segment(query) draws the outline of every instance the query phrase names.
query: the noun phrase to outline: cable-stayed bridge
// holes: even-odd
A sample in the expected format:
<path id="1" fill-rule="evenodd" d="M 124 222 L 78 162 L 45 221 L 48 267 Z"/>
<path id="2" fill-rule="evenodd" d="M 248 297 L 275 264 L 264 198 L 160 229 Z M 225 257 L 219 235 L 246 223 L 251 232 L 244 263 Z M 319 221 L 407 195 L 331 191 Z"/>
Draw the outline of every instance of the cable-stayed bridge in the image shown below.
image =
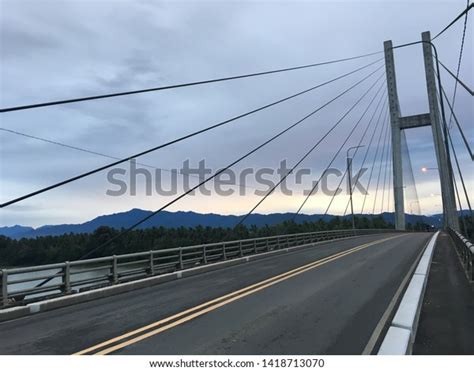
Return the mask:
<path id="1" fill-rule="evenodd" d="M 293 100 L 336 82 L 346 83 L 349 77 L 354 79 L 336 94 L 317 102 L 296 120 L 246 152 L 236 153 L 233 160 L 146 216 L 89 250 L 77 260 L 39 266 L 1 269 L 0 354 L 389 354 L 430 353 L 425 344 L 443 333 L 439 325 L 430 325 L 439 315 L 428 303 L 438 301 L 441 313 L 455 332 L 453 349 L 435 348 L 434 352 L 472 352 L 472 322 L 467 321 L 473 300 L 472 290 L 474 246 L 468 241 L 474 224 L 466 177 L 457 152 L 467 151 L 472 161 L 472 149 L 463 128 L 471 123 L 462 123 L 456 113 L 455 101 L 458 88 L 474 95 L 459 73 L 464 42 L 461 47 L 456 73 L 444 64 L 435 40 L 461 19 L 467 19 L 472 3 L 434 37 L 425 31 L 419 40 L 397 46 L 386 40 L 381 51 L 279 69 L 143 89 L 0 108 L 1 115 L 13 115 L 19 111 L 47 109 L 52 106 L 88 103 L 122 96 L 153 93 L 243 79 L 257 79 L 261 76 L 339 65 L 342 72 L 301 90 L 163 143 L 120 158 L 12 129 L 0 128 L 4 132 L 107 158 L 109 163 L 2 202 L 0 207 L 5 209 L 104 171 L 226 126 L 233 127 L 237 135 L 240 120 L 281 104 L 290 104 Z M 353 100 L 323 132 L 313 130 L 314 140 L 308 148 L 295 147 L 301 152 L 289 169 L 232 227 L 237 230 L 290 177 L 309 159 L 313 158 L 338 127 L 346 129 L 328 158 L 323 158 L 324 168 L 307 195 L 295 208 L 293 219 L 300 214 L 309 200 L 318 196 L 317 189 L 336 161 L 346 155 L 347 165 L 337 187 L 348 181 L 349 195 L 344 212 L 352 221 L 351 229 L 310 232 L 234 240 L 226 238 L 219 242 L 174 248 L 146 246 L 143 252 L 105 256 L 100 254 L 162 212 L 230 169 L 250 158 L 340 101 L 344 97 Z M 443 211 L 443 232 L 407 230 L 406 211 L 419 203 L 404 131 L 426 126 L 431 128 L 439 176 Z M 407 116 L 401 112 L 397 87 L 395 53 L 402 48 L 422 49 L 429 111 Z M 395 217 L 394 229 L 361 228 L 355 215 L 376 214 L 393 210 Z M 361 182 L 373 197 L 362 196 L 360 205 L 352 199 L 360 179 L 353 178 L 355 159 L 360 170 L 368 166 L 368 177 Z M 444 78 L 455 79 L 455 88 L 451 99 L 443 86 Z M 338 193 L 334 192 L 325 208 L 324 215 L 329 215 Z M 347 70 L 347 61 L 358 62 L 357 68 Z M 454 133 L 462 139 L 460 147 L 452 139 Z M 443 266 L 429 272 L 432 261 Z"/>

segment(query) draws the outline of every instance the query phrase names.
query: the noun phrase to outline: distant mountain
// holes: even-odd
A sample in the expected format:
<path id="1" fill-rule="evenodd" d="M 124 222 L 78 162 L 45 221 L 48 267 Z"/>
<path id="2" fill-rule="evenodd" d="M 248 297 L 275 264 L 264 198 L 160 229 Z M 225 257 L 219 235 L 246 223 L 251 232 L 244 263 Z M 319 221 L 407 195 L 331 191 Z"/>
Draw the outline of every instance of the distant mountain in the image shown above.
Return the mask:
<path id="1" fill-rule="evenodd" d="M 20 238 L 24 235 L 34 231 L 34 228 L 30 227 L 27 227 L 19 225 L 13 225 L 15 226 L 7 227 L 0 227 L 0 235 L 9 236 L 7 237 L 16 238 Z"/>
<path id="2" fill-rule="evenodd" d="M 118 229 L 128 227 L 138 220 L 150 215 L 151 211 L 136 209 L 132 210 L 113 214 L 100 216 L 81 224 L 46 225 L 35 229 L 31 227 L 17 225 L 9 227 L 0 227 L 0 234 L 8 237 L 17 239 L 22 238 L 31 238 L 50 235 L 59 235 L 69 233 L 87 233 L 92 232 L 101 226 L 108 226 Z M 192 212 L 170 212 L 164 211 L 143 223 L 139 228 L 147 228 L 163 226 L 166 227 L 195 227 L 199 225 L 203 226 L 218 227 L 232 227 L 239 221 L 241 216 L 235 215 L 203 214 Z M 255 225 L 259 227 L 266 225 L 271 225 L 280 223 L 293 217 L 294 213 L 275 213 L 271 214 L 253 214 L 249 216 L 245 222 L 246 225 Z M 439 228 L 441 222 L 441 215 L 426 216 L 412 215 L 407 214 L 406 219 L 407 223 L 415 223 L 421 221 Z M 328 215 L 314 214 L 310 215 L 304 214 L 300 214 L 295 217 L 295 222 L 314 221 L 321 219 L 328 221 L 335 217 L 334 215 Z M 394 223 L 394 213 L 383 213 L 382 216 L 386 221 Z M 370 218 L 370 215 L 362 215 Z M 350 218 L 346 214 L 345 218 Z"/>
<path id="3" fill-rule="evenodd" d="M 92 232 L 101 226 L 108 226 L 118 229 L 123 228 L 127 228 L 135 222 L 152 214 L 149 210 L 133 209 L 132 210 L 108 215 L 103 215 L 81 224 L 46 225 L 35 229 L 31 227 L 16 226 L 0 228 L 0 235 L 6 236 L 17 239 L 22 238 L 31 238 L 50 235 L 59 235 L 69 233 L 83 233 Z M 164 211 L 143 223 L 139 228 L 147 228 L 163 226 L 166 227 L 195 227 L 199 225 L 203 226 L 218 227 L 232 227 L 240 220 L 240 216 L 234 215 L 204 214 L 192 212 L 170 212 Z M 253 214 L 247 219 L 245 224 L 261 226 L 277 224 L 291 218 L 294 214 L 286 213 L 264 215 L 262 214 Z M 303 215 L 296 216 L 297 222 L 318 220 L 323 216 L 319 215 Z M 334 216 L 324 216 L 324 220 L 330 220 Z"/>

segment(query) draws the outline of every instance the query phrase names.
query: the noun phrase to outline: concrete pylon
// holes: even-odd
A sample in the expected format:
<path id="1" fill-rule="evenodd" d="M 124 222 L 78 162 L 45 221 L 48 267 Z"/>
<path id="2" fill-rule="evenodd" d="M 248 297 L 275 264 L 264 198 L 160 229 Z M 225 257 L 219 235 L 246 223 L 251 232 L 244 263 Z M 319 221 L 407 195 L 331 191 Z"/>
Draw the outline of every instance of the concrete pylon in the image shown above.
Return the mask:
<path id="1" fill-rule="evenodd" d="M 403 185 L 403 172 L 401 150 L 401 143 L 400 110 L 398 98 L 393 52 L 392 45 L 392 41 L 385 41 L 384 44 L 385 57 L 386 75 L 390 115 L 392 150 L 393 176 L 393 190 L 395 210 L 395 228 L 398 230 L 405 230 L 404 194 Z"/>
<path id="2" fill-rule="evenodd" d="M 430 34 L 429 32 L 423 32 L 422 39 L 426 82 L 429 105 L 429 112 L 410 116 L 401 116 L 398 98 L 392 41 L 384 41 L 387 88 L 389 101 L 392 142 L 393 175 L 395 215 L 395 226 L 397 230 L 405 230 L 404 194 L 402 157 L 401 152 L 401 130 L 403 130 L 425 126 L 431 126 L 440 179 L 442 200 L 443 204 L 444 226 L 459 230 L 459 226 L 454 195 L 453 179 L 449 157 L 449 151 L 444 144 L 443 129 L 444 122 L 440 116 L 436 85 L 436 77 L 433 62 L 433 57 Z"/>
<path id="3" fill-rule="evenodd" d="M 440 114 L 436 85 L 436 78 L 433 60 L 433 53 L 430 32 L 422 32 L 423 51 L 427 90 L 430 113 L 430 118 L 439 174 L 440 178 L 442 202 L 443 202 L 444 227 L 450 227 L 459 231 L 459 223 L 457 213 L 452 173 L 452 169 L 449 157 L 449 147 L 447 147 L 447 142 L 448 138 L 444 138 L 443 133 L 443 128 L 445 124 L 444 119 Z M 442 100 L 442 93 L 440 90 L 439 95 Z"/>

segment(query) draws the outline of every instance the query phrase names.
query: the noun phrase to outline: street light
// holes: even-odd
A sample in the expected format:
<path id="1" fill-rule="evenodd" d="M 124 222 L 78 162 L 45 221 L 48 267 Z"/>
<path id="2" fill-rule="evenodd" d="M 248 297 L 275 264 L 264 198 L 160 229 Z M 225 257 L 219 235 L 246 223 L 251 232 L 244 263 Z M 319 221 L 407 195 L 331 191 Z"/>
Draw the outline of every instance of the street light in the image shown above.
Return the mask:
<path id="1" fill-rule="evenodd" d="M 413 215 L 414 215 L 413 212 L 412 205 L 416 203 L 419 203 L 418 199 L 417 201 L 414 201 L 410 202 L 410 214 Z M 414 225 L 413 223 L 412 225 L 412 231 L 414 231 L 415 230 Z"/>
<path id="2" fill-rule="evenodd" d="M 350 202 L 351 208 L 352 228 L 354 231 L 355 227 L 355 219 L 353 207 L 352 190 L 351 177 L 352 157 L 349 157 L 349 152 L 354 149 L 358 149 L 359 148 L 364 147 L 364 145 L 360 145 L 358 146 L 354 146 L 347 149 L 346 154 L 347 164 L 347 168 L 349 184 Z"/>
<path id="3" fill-rule="evenodd" d="M 430 167 L 422 167 L 421 170 L 422 172 L 426 172 L 432 170 L 439 170 L 438 168 Z"/>
<path id="4" fill-rule="evenodd" d="M 413 214 L 412 207 L 412 204 L 419 203 L 419 201 L 413 201 L 411 202 L 410 203 L 410 214 L 414 215 Z"/>

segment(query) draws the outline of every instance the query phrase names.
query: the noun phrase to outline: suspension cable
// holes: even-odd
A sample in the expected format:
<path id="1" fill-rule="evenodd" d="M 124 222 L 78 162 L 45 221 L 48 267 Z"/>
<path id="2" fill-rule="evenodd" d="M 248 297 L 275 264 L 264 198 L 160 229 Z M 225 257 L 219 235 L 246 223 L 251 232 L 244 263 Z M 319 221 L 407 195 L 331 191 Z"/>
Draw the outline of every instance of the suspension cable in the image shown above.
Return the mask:
<path id="1" fill-rule="evenodd" d="M 225 125 L 237 120 L 281 103 L 314 90 L 366 68 L 382 60 L 378 60 L 347 73 L 312 87 L 304 90 L 292 95 L 236 116 L 226 120 L 172 140 L 141 152 L 86 172 L 30 193 L 6 202 L 0 205 L 1 208 L 8 206 L 48 191 L 67 184 L 89 176 L 128 161 L 132 159 L 140 157 L 171 145 Z M 379 67 L 374 73 L 380 69 Z"/>
<path id="2" fill-rule="evenodd" d="M 120 238 L 159 213 L 186 196 L 235 165 L 284 134 L 300 124 L 304 121 L 318 112 L 369 78 L 381 69 L 384 66 L 381 66 L 338 95 L 317 108 L 296 122 L 251 150 L 215 173 L 202 181 L 198 184 L 167 203 L 147 216 L 139 220 L 129 227 L 125 229 L 115 236 L 107 241 L 91 250 L 84 256 L 81 259 L 89 256 L 96 251 L 108 245 L 119 238 Z M 383 75 L 383 74 L 376 80 L 378 81 Z"/>
<path id="3" fill-rule="evenodd" d="M 454 109 L 458 84 L 458 80 L 459 76 L 463 53 L 466 31 L 468 18 L 468 14 L 467 11 L 465 17 L 464 21 L 463 30 L 461 41 L 461 44 L 459 54 L 457 68 L 456 75 L 456 79 L 451 105 Z M 451 111 L 448 124 L 448 128 L 451 129 L 452 123 L 452 113 Z M 470 6 L 469 5 L 469 0 L 467 0 L 467 4 L 466 7 Z"/>
<path id="4" fill-rule="evenodd" d="M 273 70 L 246 74 L 227 77 L 191 82 L 177 84 L 150 88 L 98 95 L 83 97 L 61 100 L 40 103 L 9 107 L 0 109 L 0 113 L 4 113 L 14 111 L 24 110 L 49 106 L 60 105 L 86 101 L 102 99 L 122 96 L 167 90 L 214 83 L 240 79 L 259 76 L 273 74 L 290 71 L 337 63 L 366 57 L 382 53 L 382 51 L 370 53 L 352 57 L 316 63 L 292 67 Z"/>
<path id="5" fill-rule="evenodd" d="M 246 219 L 264 202 L 267 197 L 271 195 L 278 186 L 310 155 L 326 138 L 349 114 L 367 95 L 374 87 L 377 83 L 383 76 L 383 73 L 366 91 L 351 107 L 315 144 L 307 151 L 287 173 L 263 196 L 252 208 L 246 215 L 244 215 L 234 227 L 235 228 L 243 224 Z M 365 114 L 372 103 L 376 96 L 375 95 L 364 113 Z M 353 132 L 358 125 L 362 119 L 362 117 L 356 124 L 351 132 Z M 376 94 L 377 95 L 383 86 L 383 83 Z"/>
<path id="6" fill-rule="evenodd" d="M 384 104 L 379 113 L 376 121 L 376 125 L 373 131 L 365 152 L 363 160 L 359 169 L 359 171 L 363 169 L 364 166 L 372 145 L 373 140 L 381 122 L 381 118 L 383 113 L 387 113 L 388 107 L 388 102 L 384 100 Z M 344 210 L 344 215 L 348 214 L 347 213 L 348 208 L 350 204 L 350 199 L 349 199 L 346 205 L 345 212 Z M 355 184 L 354 186 L 353 184 L 351 192 L 354 192 L 355 188 Z M 384 96 L 387 97 L 386 93 Z M 361 144 L 360 142 L 359 145 Z"/>
<path id="7" fill-rule="evenodd" d="M 363 214 L 368 193 L 370 187 L 373 174 L 373 173 L 377 159 L 378 154 L 380 147 L 382 136 L 385 135 L 385 131 L 389 129 L 388 111 L 387 109 L 386 116 L 387 116 L 386 121 L 386 125 L 381 127 L 381 128 L 378 139 L 375 153 L 373 158 L 372 165 L 368 180 L 366 189 L 367 191 L 364 196 L 362 205 L 361 210 L 361 214 Z"/>
<path id="8" fill-rule="evenodd" d="M 372 210 L 372 214 L 374 215 L 376 206 L 379 187 L 381 171 L 383 162 L 384 162 L 389 135 L 390 130 L 387 129 L 384 138 L 382 151 L 381 152 L 381 156 L 379 164 L 378 171 L 377 181 L 376 190 L 374 198 L 374 202 Z"/>
<path id="9" fill-rule="evenodd" d="M 474 156 L 466 137 L 462 128 L 453 109 L 453 108 L 450 103 L 444 88 L 442 88 L 442 93 L 447 103 L 451 113 L 462 137 L 464 143 L 468 151 L 472 161 L 474 161 Z M 441 98 L 440 96 L 440 100 L 442 100 Z"/>
<path id="10" fill-rule="evenodd" d="M 382 194 L 381 211 L 381 215 L 383 212 L 385 196 L 386 182 L 388 163 L 388 158 L 390 157 L 391 139 L 391 132 L 392 131 L 388 130 L 388 136 L 387 151 L 384 164 L 384 170 Z"/>
<path id="11" fill-rule="evenodd" d="M 462 12 L 449 24 L 432 39 L 433 40 L 434 40 L 442 34 L 448 29 L 455 23 L 456 23 L 465 13 L 467 17 L 467 14 L 472 8 L 474 4 L 471 3 L 471 4 L 467 6 L 465 10 Z"/>
<path id="12" fill-rule="evenodd" d="M 468 231 L 466 227 L 465 219 L 463 213 L 463 209 L 460 197 L 458 188 L 455 174 L 453 172 L 453 182 L 456 196 L 459 207 L 460 213 L 461 213 L 460 216 L 458 214 L 458 219 L 460 218 L 462 223 L 463 231 L 463 235 L 464 235 L 469 238 Z"/>
<path id="13" fill-rule="evenodd" d="M 296 216 L 300 213 L 302 209 L 309 199 L 313 194 L 317 188 L 321 180 L 336 159 L 342 149 L 352 134 L 356 125 L 346 138 L 333 157 L 321 174 L 321 175 L 301 204 L 295 214 L 294 214 L 292 219 L 294 220 Z M 368 122 L 366 128 L 358 145 L 360 145 L 367 132 L 373 121 L 373 119 L 379 107 L 381 102 L 386 94 L 382 94 L 371 117 Z M 365 111 L 359 121 L 365 116 Z M 373 134 L 377 127 L 376 125 Z M 377 124 L 378 126 L 378 121 Z"/>
<path id="14" fill-rule="evenodd" d="M 439 64 L 448 72 L 450 76 L 454 78 L 456 82 L 460 84 L 471 96 L 474 96 L 474 91 L 472 90 L 461 80 L 450 70 L 440 61 L 439 60 Z"/>
<path id="15" fill-rule="evenodd" d="M 323 214 L 325 217 L 328 213 L 331 206 L 334 201 L 337 194 L 335 191 L 328 205 L 324 214 Z M 348 175 L 347 168 L 346 168 L 336 189 L 339 189 L 346 176 Z M 355 158 L 359 149 L 360 148 L 356 148 L 354 152 L 353 158 Z"/>
<path id="16" fill-rule="evenodd" d="M 393 161 L 392 163 L 393 157 L 391 156 L 389 156 L 389 174 L 388 189 L 387 206 L 387 210 L 388 214 L 390 211 L 390 207 L 391 201 L 390 196 L 391 198 L 391 190 L 393 186 L 392 181 L 393 165 Z M 392 144 L 390 141 L 390 153 L 392 153 Z"/>
<path id="17" fill-rule="evenodd" d="M 470 215 L 473 220 L 473 225 L 474 223 L 474 218 L 471 205 L 468 194 L 465 184 L 464 179 L 455 148 L 452 139 L 450 132 L 448 130 L 448 137 L 454 157 L 456 165 L 460 178 L 464 193 L 466 200 L 470 213 Z M 453 172 L 452 171 L 454 177 L 454 170 Z"/>
<path id="18" fill-rule="evenodd" d="M 80 147 L 71 145 L 61 142 L 52 140 L 42 137 L 40 137 L 10 129 L 0 127 L 0 131 L 2 131 L 31 139 L 58 146 L 77 151 L 115 160 L 119 160 L 121 158 L 114 156 L 110 155 L 100 152 L 98 152 Z M 173 169 L 158 167 L 140 162 L 136 162 L 137 165 L 143 166 L 152 169 L 160 171 L 164 171 L 170 173 L 174 173 Z M 240 188 L 256 189 L 257 188 L 247 185 L 238 183 L 237 180 L 235 183 L 228 181 L 224 181 L 220 180 L 219 183 L 222 184 L 229 184 L 238 186 Z M 200 176 L 196 174 L 185 174 L 177 173 L 185 177 L 191 177 L 195 178 L 200 179 Z"/>

